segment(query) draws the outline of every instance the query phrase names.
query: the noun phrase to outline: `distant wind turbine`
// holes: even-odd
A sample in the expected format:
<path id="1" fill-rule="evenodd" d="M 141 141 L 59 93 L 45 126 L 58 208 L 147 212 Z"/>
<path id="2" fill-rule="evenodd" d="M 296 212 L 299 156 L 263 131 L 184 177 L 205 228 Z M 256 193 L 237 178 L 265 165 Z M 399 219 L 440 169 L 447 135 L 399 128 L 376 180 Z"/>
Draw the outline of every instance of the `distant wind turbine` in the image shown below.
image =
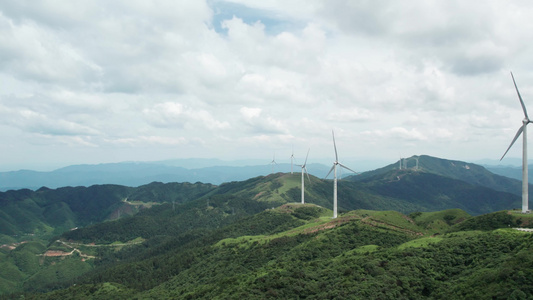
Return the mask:
<path id="1" fill-rule="evenodd" d="M 303 204 L 305 203 L 304 196 L 304 170 L 307 175 L 307 177 L 310 183 L 310 179 L 306 168 L 306 164 L 308 156 L 310 149 L 309 149 L 305 160 L 303 165 L 296 165 L 301 167 L 301 176 L 302 174 L 301 183 L 301 203 Z"/>
<path id="2" fill-rule="evenodd" d="M 278 165 L 277 164 L 275 161 L 275 154 L 274 152 L 273 159 L 270 163 L 271 165 L 271 173 L 274 173 L 274 165 Z"/>
<path id="3" fill-rule="evenodd" d="M 292 153 L 290 159 L 291 157 L 291 174 L 293 174 L 293 169 L 294 153 L 294 148 L 292 148 Z"/>
<path id="4" fill-rule="evenodd" d="M 518 130 L 515 136 L 510 145 L 500 160 L 501 161 L 505 156 L 510 149 L 521 134 L 523 134 L 522 165 L 522 213 L 528 213 L 528 174 L 527 151 L 527 125 L 532 122 L 529 118 L 527 112 L 525 105 L 520 94 L 513 75 L 511 71 L 511 74 L 516 91 L 521 105 L 524 113 L 525 118 L 522 121 L 522 126 Z"/>
<path id="5" fill-rule="evenodd" d="M 413 168 L 414 170 L 418 170 L 419 168 L 419 157 L 417 156 L 412 156 L 412 157 L 404 159 L 404 169 L 407 169 L 408 167 L 408 161 L 413 160 L 414 158 L 415 162 L 416 162 L 414 167 Z"/>
<path id="6" fill-rule="evenodd" d="M 402 170 L 402 169 L 406 169 L 406 160 L 407 159 L 403 158 L 402 157 L 400 154 L 399 165 L 399 169 Z"/>
<path id="7" fill-rule="evenodd" d="M 333 218 L 337 218 L 337 165 L 348 170 L 352 172 L 357 173 L 351 169 L 345 166 L 338 161 L 338 157 L 335 140 L 334 137 L 334 133 L 332 130 L 333 141 L 335 153 L 335 160 L 332 167 L 326 176 L 326 179 L 333 170 L 334 172 L 334 191 L 333 214 Z"/>

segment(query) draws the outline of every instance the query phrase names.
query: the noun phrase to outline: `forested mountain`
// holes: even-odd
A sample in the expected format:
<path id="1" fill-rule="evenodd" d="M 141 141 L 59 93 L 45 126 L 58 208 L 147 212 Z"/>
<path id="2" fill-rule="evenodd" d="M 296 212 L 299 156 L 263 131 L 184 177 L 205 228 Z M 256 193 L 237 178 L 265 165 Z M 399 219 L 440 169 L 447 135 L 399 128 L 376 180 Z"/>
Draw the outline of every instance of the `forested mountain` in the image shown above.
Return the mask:
<path id="1" fill-rule="evenodd" d="M 522 181 L 522 167 L 512 166 L 503 166 L 489 165 L 485 165 L 484 167 L 491 172 L 495 174 L 499 175 L 518 180 Z M 533 182 L 533 168 L 529 168 L 528 173 L 528 182 Z"/>
<path id="2" fill-rule="evenodd" d="M 10 296 L 34 299 L 72 298 L 76 299 L 197 298 L 308 298 L 313 299 L 336 298 L 477 298 L 488 295 L 497 298 L 533 296 L 533 289 L 519 284 L 532 276 L 533 259 L 530 235 L 510 228 L 531 226 L 533 219 L 528 215 L 508 213 L 509 209 L 521 206 L 517 195 L 458 179 L 468 177 L 447 161 L 433 164 L 438 171 L 430 171 L 420 158 L 420 170 L 393 168 L 338 181 L 339 219 L 331 219 L 333 182 L 312 176 L 306 180 L 305 205 L 300 204 L 301 174 L 277 173 L 219 185 L 155 182 L 134 188 L 114 185 L 0 192 L 0 221 L 4 245 L 0 249 L 0 294 L 17 293 Z M 506 266 L 513 266 L 513 274 L 509 274 Z"/>
<path id="3" fill-rule="evenodd" d="M 165 184 L 156 182 L 134 188 L 115 185 L 97 185 L 89 187 L 67 187 L 56 189 L 42 188 L 36 191 L 24 190 L 0 192 L 0 242 L 12 241 L 14 235 L 34 234 L 41 235 L 53 235 L 74 228 L 134 214 L 144 207 L 160 204 L 166 202 L 174 205 L 197 199 L 206 203 L 211 195 L 230 195 L 261 202 L 272 202 L 277 205 L 301 201 L 300 174 L 277 173 L 266 176 L 262 176 L 239 182 L 231 182 L 216 186 L 210 184 L 170 183 Z M 365 209 L 380 210 L 390 209 L 406 213 L 417 211 L 430 211 L 454 208 L 460 208 L 474 215 L 520 206 L 520 199 L 512 194 L 500 192 L 454 179 L 420 171 L 404 170 L 393 170 L 362 180 L 357 181 L 341 180 L 338 186 L 339 210 Z M 311 176 L 306 189 L 306 202 L 332 209 L 332 182 Z"/>
<path id="4" fill-rule="evenodd" d="M 155 182 L 135 188 L 116 185 L 97 185 L 89 187 L 66 187 L 55 189 L 42 188 L 36 191 L 26 190 L 12 190 L 5 192 L 0 192 L 0 243 L 12 242 L 17 237 L 30 235 L 47 236 L 56 235 L 73 228 L 87 225 L 134 214 L 145 207 L 166 202 L 180 203 L 199 198 L 215 189 L 214 185 L 208 184 L 172 183 L 164 184 Z"/>
<path id="5" fill-rule="evenodd" d="M 416 170 L 421 172 L 430 173 L 466 182 L 475 185 L 487 187 L 494 190 L 512 193 L 521 196 L 521 181 L 500 175 L 494 174 L 482 166 L 470 163 L 460 161 L 443 159 L 424 155 L 419 156 L 414 156 L 404 159 L 404 166 L 402 170 Z M 349 180 L 370 180 L 374 177 L 384 176 L 384 174 L 393 170 L 399 170 L 399 162 L 384 167 L 355 176 L 346 177 Z M 418 159 L 418 169 L 416 169 L 417 163 Z"/>
<path id="6" fill-rule="evenodd" d="M 267 210 L 241 218 L 220 227 L 214 223 L 200 231 L 173 232 L 116 250 L 100 247 L 89 271 L 78 265 L 78 269 L 84 276 L 66 280 L 63 268 L 54 268 L 55 274 L 43 267 L 27 281 L 25 299 L 147 299 L 259 299 L 272 298 L 347 299 L 360 298 L 371 299 L 470 298 L 519 299 L 533 296 L 533 288 L 527 281 L 533 274 L 533 247 L 530 233 L 508 229 L 530 221 L 530 216 L 514 215 L 503 212 L 471 218 L 459 209 L 430 213 L 418 213 L 408 216 L 392 211 L 381 212 L 365 210 L 352 211 L 332 220 L 329 211 L 317 206 L 294 204 Z M 10 258 L 15 254 L 44 251 L 35 245 L 33 250 L 18 248 L 6 256 Z M 42 286 L 35 278 L 48 278 L 46 274 L 58 280 Z M 90 246 L 76 245 L 84 252 L 91 251 Z M 66 258 L 55 265 L 59 265 L 77 258 Z M 47 289 L 60 289 L 43 294 Z"/>
<path id="7" fill-rule="evenodd" d="M 375 179 L 365 180 L 359 182 L 372 194 L 384 197 L 400 199 L 405 203 L 409 203 L 411 209 L 406 209 L 399 206 L 396 210 L 403 212 L 411 212 L 415 210 L 422 211 L 433 211 L 454 208 L 459 208 L 464 210 L 473 215 L 478 215 L 500 210 L 520 207 L 520 198 L 516 195 L 510 193 L 498 191 L 482 186 L 455 179 L 421 171 L 409 170 L 392 170 L 382 175 L 384 177 L 372 177 Z"/>

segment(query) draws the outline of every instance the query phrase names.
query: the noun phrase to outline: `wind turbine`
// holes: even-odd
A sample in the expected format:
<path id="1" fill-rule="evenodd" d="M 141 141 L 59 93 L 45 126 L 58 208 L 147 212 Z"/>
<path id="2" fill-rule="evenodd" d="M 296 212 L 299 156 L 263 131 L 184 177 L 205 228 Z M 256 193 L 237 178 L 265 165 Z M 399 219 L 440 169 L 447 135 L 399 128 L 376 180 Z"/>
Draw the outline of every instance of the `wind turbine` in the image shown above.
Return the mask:
<path id="1" fill-rule="evenodd" d="M 290 159 L 291 157 L 291 174 L 293 174 L 293 168 L 294 154 L 294 150 L 292 147 L 292 153 Z"/>
<path id="2" fill-rule="evenodd" d="M 520 135 L 523 133 L 522 166 L 522 213 L 528 213 L 528 174 L 527 151 L 527 125 L 532 122 L 529 118 L 527 112 L 525 105 L 520 94 L 513 75 L 511 71 L 511 74 L 516 91 L 521 105 L 524 113 L 525 118 L 522 121 L 522 126 L 518 130 L 515 136 L 510 145 L 500 160 L 501 161 L 505 156 L 509 150 L 513 145 Z"/>
<path id="3" fill-rule="evenodd" d="M 326 176 L 326 179 L 333 170 L 334 172 L 334 193 L 333 212 L 333 218 L 337 218 L 337 165 L 350 171 L 356 173 L 358 173 L 340 163 L 338 160 L 338 156 L 334 137 L 334 133 L 332 130 L 333 142 L 334 146 L 335 154 L 336 157 L 332 167 Z"/>
<path id="4" fill-rule="evenodd" d="M 401 169 L 399 170 L 406 169 L 407 163 L 406 165 L 406 160 L 404 157 L 403 159 L 400 153 L 399 165 L 399 169 Z"/>
<path id="5" fill-rule="evenodd" d="M 310 183 L 310 179 L 306 168 L 306 164 L 308 156 L 310 149 L 309 149 L 305 160 L 303 165 L 296 165 L 301 167 L 301 176 L 302 174 L 301 183 L 301 187 L 302 185 L 301 192 L 301 203 L 303 204 L 305 203 L 304 198 L 304 170 L 307 175 L 309 181 Z"/>
<path id="6" fill-rule="evenodd" d="M 271 173 L 274 173 L 274 165 L 278 165 L 277 164 L 275 161 L 275 154 L 274 152 L 273 159 L 270 163 L 271 165 Z"/>

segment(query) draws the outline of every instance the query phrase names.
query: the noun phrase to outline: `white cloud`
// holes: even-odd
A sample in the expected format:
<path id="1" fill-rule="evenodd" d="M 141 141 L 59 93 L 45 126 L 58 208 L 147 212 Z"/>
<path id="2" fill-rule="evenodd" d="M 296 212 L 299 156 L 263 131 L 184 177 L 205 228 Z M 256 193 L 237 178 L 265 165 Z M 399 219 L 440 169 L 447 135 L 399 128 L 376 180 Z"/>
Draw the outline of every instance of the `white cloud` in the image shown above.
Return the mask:
<path id="1" fill-rule="evenodd" d="M 366 131 L 361 134 L 371 137 L 376 137 L 380 139 L 402 140 L 413 141 L 423 141 L 428 140 L 428 137 L 423 134 L 416 128 L 408 129 L 401 127 L 394 127 L 386 130 L 382 130 Z"/>
<path id="2" fill-rule="evenodd" d="M 271 134 L 286 134 L 288 133 L 286 124 L 282 121 L 271 116 L 264 116 L 261 109 L 255 108 L 241 107 L 240 112 L 245 122 L 254 133 L 266 135 Z"/>
<path id="3" fill-rule="evenodd" d="M 189 107 L 180 103 L 174 102 L 164 102 L 156 104 L 152 107 L 144 109 L 143 112 L 145 118 L 150 125 L 160 128 L 175 128 L 197 130 L 207 129 L 211 131 L 227 129 L 231 126 L 228 122 L 218 120 L 209 112 L 205 110 Z"/>
<path id="4" fill-rule="evenodd" d="M 367 109 L 352 108 L 348 108 L 338 111 L 332 112 L 328 114 L 327 119 L 331 121 L 346 122 L 350 122 L 367 121 L 372 119 L 376 117 Z"/>
<path id="5" fill-rule="evenodd" d="M 195 120 L 200 124 L 210 130 L 225 130 L 230 128 L 231 127 L 229 123 L 230 122 L 216 120 L 208 111 L 202 110 L 197 110 L 199 111 L 195 111 L 191 112 L 191 118 Z"/>
<path id="6" fill-rule="evenodd" d="M 164 153 L 168 155 L 217 157 L 220 153 L 235 158 L 243 144 L 262 157 L 271 155 L 271 150 L 295 143 L 312 146 L 315 156 L 331 156 L 331 128 L 336 130 L 348 153 L 387 157 L 399 147 L 441 153 L 445 147 L 450 158 L 498 156 L 514 134 L 523 116 L 509 74 L 513 70 L 526 103 L 532 100 L 533 90 L 528 84 L 533 78 L 530 40 L 533 36 L 533 26 L 529 19 L 533 6 L 527 1 L 507 3 L 492 1 L 467 3 L 456 1 L 396 1 L 359 2 L 340 0 L 311 2 L 305 1 L 150 1 L 38 2 L 7 0 L 0 4 L 0 131 L 6 139 L 5 157 L 18 156 L 16 149 L 38 144 L 43 155 L 57 156 L 57 145 L 64 145 L 72 158 L 85 159 L 87 153 L 79 150 L 86 146 L 103 158 L 108 153 L 120 153 L 119 149 L 129 149 L 129 158 L 142 160 L 145 153 Z M 19 160 L 34 159 L 26 156 Z"/>
<path id="7" fill-rule="evenodd" d="M 166 102 L 157 104 L 152 108 L 148 108 L 143 110 L 144 115 L 149 123 L 157 127 L 167 127 L 176 126 L 183 127 L 185 122 L 184 109 L 182 104 L 173 102 Z"/>
<path id="8" fill-rule="evenodd" d="M 261 114 L 262 110 L 260 108 L 256 108 L 242 107 L 240 110 L 241 114 L 243 117 L 247 122 L 251 122 L 254 118 L 258 118 Z"/>

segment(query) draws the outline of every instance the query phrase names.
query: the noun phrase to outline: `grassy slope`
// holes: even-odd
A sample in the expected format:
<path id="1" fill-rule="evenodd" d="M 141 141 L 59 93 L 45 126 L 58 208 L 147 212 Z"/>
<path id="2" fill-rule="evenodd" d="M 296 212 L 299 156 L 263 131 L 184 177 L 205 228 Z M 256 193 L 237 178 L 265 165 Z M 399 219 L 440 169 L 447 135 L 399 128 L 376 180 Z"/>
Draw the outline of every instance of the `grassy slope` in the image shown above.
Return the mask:
<path id="1" fill-rule="evenodd" d="M 533 290 L 513 284 L 512 280 L 503 280 L 502 290 L 497 290 L 498 278 L 505 270 L 507 262 L 517 266 L 512 253 L 517 253 L 525 259 L 525 265 L 520 267 L 521 279 L 533 273 L 529 268 L 533 263 L 533 255 L 523 252 L 532 250 L 531 235 L 512 230 L 480 231 L 471 231 L 434 236 L 415 234 L 426 231 L 425 225 L 440 221 L 447 224 L 451 218 L 440 218 L 446 216 L 465 217 L 464 212 L 456 211 L 439 212 L 420 216 L 424 226 L 415 225 L 406 216 L 393 212 L 356 211 L 345 215 L 338 220 L 311 220 L 322 229 L 311 233 L 305 230 L 309 224 L 271 236 L 248 236 L 219 242 L 214 246 L 217 250 L 193 267 L 179 274 L 169 281 L 144 293 L 142 297 L 183 298 L 243 298 L 290 298 L 296 296 L 320 299 L 332 297 L 397 298 L 440 297 L 446 294 L 450 297 L 482 296 L 487 285 L 491 290 L 489 296 L 499 297 L 513 293 L 530 295 Z M 492 261 L 489 281 L 484 284 L 477 281 Z M 479 288 L 472 291 L 464 281 Z M 486 250 L 492 251 L 492 257 L 486 257 Z M 503 249 L 501 243 L 509 243 Z M 446 277 L 450 282 L 443 281 Z M 235 266 L 230 262 L 237 262 Z"/>
<path id="2" fill-rule="evenodd" d="M 312 205 L 289 204 L 265 211 L 215 231 L 216 238 L 204 239 L 204 244 L 195 246 L 188 251 L 168 252 L 146 259 L 145 263 L 135 262 L 130 272 L 125 264 L 121 271 L 129 275 L 122 280 L 112 280 L 96 281 L 34 297 L 42 299 L 72 296 L 74 292 L 80 295 L 102 295 L 119 298 L 126 294 L 131 298 L 222 298 L 226 299 L 245 298 L 249 299 L 306 297 L 316 299 L 336 297 L 387 298 L 408 299 L 424 297 L 449 298 L 479 297 L 486 293 L 497 298 L 512 294 L 532 295 L 533 289 L 517 284 L 524 278 L 533 275 L 533 243 L 530 234 L 510 229 L 481 231 L 459 231 L 447 233 L 463 220 L 499 219 L 498 214 L 471 218 L 463 211 L 457 210 L 417 214 L 411 217 L 392 211 L 357 210 L 349 212 L 334 220 L 329 217 L 331 211 Z M 179 272 L 158 284 L 151 284 L 139 290 L 138 281 L 156 278 L 161 275 L 156 269 L 148 270 L 145 266 L 153 268 L 161 263 L 173 265 L 175 259 L 188 258 L 191 252 L 196 254 L 186 263 L 179 263 L 171 268 Z M 517 272 L 501 278 L 507 271 L 508 264 Z M 141 270 L 147 273 L 137 279 L 134 275 Z M 515 220 L 523 216 L 509 215 Z"/>

